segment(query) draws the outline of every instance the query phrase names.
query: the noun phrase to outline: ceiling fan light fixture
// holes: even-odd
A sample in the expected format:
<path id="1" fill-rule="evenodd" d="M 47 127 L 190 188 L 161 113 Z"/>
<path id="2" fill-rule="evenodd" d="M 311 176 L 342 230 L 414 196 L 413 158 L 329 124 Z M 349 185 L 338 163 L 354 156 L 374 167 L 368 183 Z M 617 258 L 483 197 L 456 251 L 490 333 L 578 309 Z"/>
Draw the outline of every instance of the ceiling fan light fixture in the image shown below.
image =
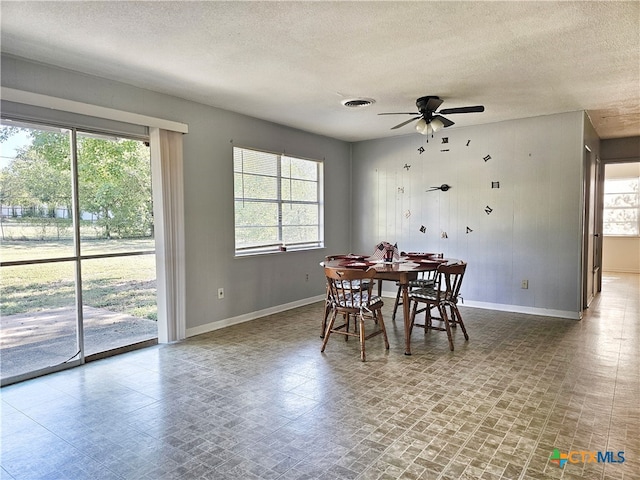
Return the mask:
<path id="1" fill-rule="evenodd" d="M 426 96 L 416 99 L 416 105 L 418 108 L 418 112 L 388 112 L 378 113 L 378 115 L 411 115 L 415 117 L 391 127 L 391 131 L 397 129 L 415 121 L 419 120 L 415 126 L 417 131 L 424 135 L 432 134 L 444 128 L 451 127 L 455 123 L 442 115 L 480 112 L 484 112 L 485 109 L 483 105 L 450 108 L 438 110 L 443 101 L 440 97 L 434 96 Z"/>
<path id="2" fill-rule="evenodd" d="M 439 119 L 437 118 L 435 118 L 431 120 L 430 125 L 433 132 L 436 132 L 444 127 L 444 123 Z"/>
<path id="3" fill-rule="evenodd" d="M 416 131 L 421 134 L 426 135 L 428 134 L 429 126 L 423 117 L 416 123 L 415 127 Z"/>

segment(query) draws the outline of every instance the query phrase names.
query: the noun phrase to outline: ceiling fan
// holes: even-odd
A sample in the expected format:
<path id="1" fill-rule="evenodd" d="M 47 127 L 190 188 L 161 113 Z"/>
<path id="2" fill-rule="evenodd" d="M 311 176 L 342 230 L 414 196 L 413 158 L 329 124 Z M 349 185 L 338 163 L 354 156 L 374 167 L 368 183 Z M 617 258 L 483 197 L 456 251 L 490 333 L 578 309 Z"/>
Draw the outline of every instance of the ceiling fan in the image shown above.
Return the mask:
<path id="1" fill-rule="evenodd" d="M 401 127 L 417 120 L 416 129 L 419 133 L 426 135 L 434 132 L 440 129 L 454 125 L 454 122 L 442 116 L 451 114 L 483 112 L 485 107 L 481 105 L 444 109 L 436 111 L 444 101 L 437 96 L 426 96 L 416 99 L 416 105 L 419 112 L 407 112 L 379 113 L 379 115 L 418 115 L 391 128 L 393 130 Z"/>

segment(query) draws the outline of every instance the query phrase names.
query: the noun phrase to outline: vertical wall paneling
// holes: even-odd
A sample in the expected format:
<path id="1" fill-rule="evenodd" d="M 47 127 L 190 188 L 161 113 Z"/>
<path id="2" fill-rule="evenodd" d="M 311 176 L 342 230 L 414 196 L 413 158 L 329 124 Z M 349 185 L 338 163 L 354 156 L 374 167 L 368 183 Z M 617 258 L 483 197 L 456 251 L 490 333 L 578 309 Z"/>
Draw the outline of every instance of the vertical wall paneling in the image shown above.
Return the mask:
<path id="1" fill-rule="evenodd" d="M 507 309 L 536 311 L 572 318 L 579 318 L 582 160 L 583 120 L 582 111 L 563 114 L 462 128 L 455 127 L 438 132 L 427 143 L 425 137 L 416 134 L 356 143 L 353 147 L 354 202 L 352 215 L 355 220 L 365 215 L 365 201 L 377 201 L 376 205 L 366 205 L 380 216 L 395 217 L 372 226 L 360 221 L 353 222 L 353 249 L 368 251 L 380 239 L 396 240 L 401 250 L 440 252 L 469 262 L 463 293 L 466 303 Z M 396 202 L 383 202 L 392 190 L 385 182 L 367 183 L 371 171 L 388 180 L 400 172 L 404 189 L 402 209 Z M 452 186 L 448 192 L 426 190 L 445 183 Z M 410 205 L 411 215 L 408 219 L 403 216 L 404 205 Z M 404 175 L 404 164 L 411 164 L 410 175 Z M 521 289 L 521 280 L 528 280 L 529 289 Z M 426 233 L 419 233 L 420 225 L 426 226 Z M 494 181 L 500 183 L 500 188 L 491 188 Z M 370 194 L 370 189 L 378 189 L 377 194 Z"/>

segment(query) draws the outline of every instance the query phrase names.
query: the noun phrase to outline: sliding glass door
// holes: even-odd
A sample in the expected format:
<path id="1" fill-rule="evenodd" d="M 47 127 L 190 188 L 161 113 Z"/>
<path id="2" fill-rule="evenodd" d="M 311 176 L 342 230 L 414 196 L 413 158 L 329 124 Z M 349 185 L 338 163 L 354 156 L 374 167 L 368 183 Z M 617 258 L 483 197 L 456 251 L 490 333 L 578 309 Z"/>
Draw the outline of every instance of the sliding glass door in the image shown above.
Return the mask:
<path id="1" fill-rule="evenodd" d="M 157 338 L 157 324 L 155 254 L 153 227 L 150 157 L 148 146 L 141 141 L 87 133 L 77 133 L 78 165 L 78 194 L 82 228 L 79 237 L 81 257 L 83 318 L 86 356 L 91 356 Z"/>
<path id="2" fill-rule="evenodd" d="M 149 148 L 142 140 L 78 131 L 74 128 L 43 126 L 3 119 L 0 134 L 1 157 L 0 196 L 2 207 L 0 218 L 0 308 L 1 322 L 0 357 L 3 384 L 82 363 L 86 360 L 131 347 L 157 342 L 155 265 Z"/>

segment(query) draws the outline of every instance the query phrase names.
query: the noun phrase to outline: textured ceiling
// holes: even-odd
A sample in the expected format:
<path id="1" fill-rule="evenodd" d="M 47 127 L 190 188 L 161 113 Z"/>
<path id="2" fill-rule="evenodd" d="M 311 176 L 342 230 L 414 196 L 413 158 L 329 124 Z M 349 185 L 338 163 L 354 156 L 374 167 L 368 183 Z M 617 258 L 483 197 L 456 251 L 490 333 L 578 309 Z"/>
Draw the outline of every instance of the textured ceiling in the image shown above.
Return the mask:
<path id="1" fill-rule="evenodd" d="M 389 130 L 409 116 L 377 116 L 381 112 L 414 112 L 416 97 L 435 94 L 446 100 L 441 108 L 485 104 L 486 112 L 448 116 L 460 126 L 586 109 L 601 139 L 640 135 L 640 2 L 593 1 L 589 2 L 462 2 L 440 1 L 404 2 L 119 2 L 1 1 L 1 52 L 119 81 L 347 141 L 353 141 L 412 133 L 412 126 Z M 340 101 L 355 97 L 368 97 L 377 100 L 372 106 L 347 109 Z"/>

